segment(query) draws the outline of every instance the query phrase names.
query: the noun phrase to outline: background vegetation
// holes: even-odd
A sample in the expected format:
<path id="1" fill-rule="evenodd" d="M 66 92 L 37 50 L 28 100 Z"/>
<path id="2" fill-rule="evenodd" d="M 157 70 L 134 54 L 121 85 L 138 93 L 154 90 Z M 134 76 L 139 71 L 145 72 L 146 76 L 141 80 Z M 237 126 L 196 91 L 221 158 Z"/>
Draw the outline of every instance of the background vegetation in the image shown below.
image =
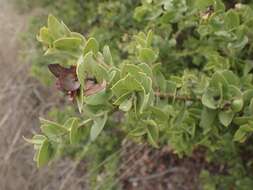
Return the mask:
<path id="1" fill-rule="evenodd" d="M 86 38 L 93 37 L 99 42 L 100 47 L 109 44 L 114 64 L 120 65 L 139 62 L 139 44 L 143 43 L 143 32 L 153 31 L 152 51 L 157 55 L 156 64 L 155 88 L 162 93 L 169 93 L 170 97 L 164 97 L 156 100 L 158 106 L 169 119 L 169 127 L 160 127 L 160 136 L 156 140 L 160 147 L 168 146 L 181 157 L 195 155 L 195 151 L 203 153 L 206 166 L 202 170 L 199 177 L 203 189 L 251 189 L 253 184 L 252 171 L 252 136 L 252 51 L 253 3 L 249 1 L 227 1 L 215 0 L 201 1 L 181 0 L 133 1 L 129 0 L 121 1 L 32 1 L 16 2 L 21 11 L 29 11 L 36 8 L 42 8 L 43 12 L 32 20 L 28 31 L 24 36 L 28 53 L 24 56 L 33 63 L 31 73 L 46 84 L 51 84 L 53 76 L 48 73 L 47 65 L 56 61 L 55 55 L 43 57 L 41 47 L 37 41 L 34 34 L 38 32 L 40 27 L 46 24 L 47 14 L 51 13 L 62 20 L 71 30 L 83 34 Z M 93 171 L 101 162 L 119 149 L 126 134 L 135 129 L 136 121 L 132 119 L 130 112 L 126 122 L 121 125 L 120 135 L 110 135 L 115 133 L 115 121 L 108 122 L 105 129 L 92 146 L 83 154 L 83 146 L 72 147 L 68 145 L 62 148 L 61 154 L 67 155 L 78 159 L 85 159 L 89 163 L 88 172 Z M 119 160 L 125 158 L 114 156 L 109 162 L 91 175 L 90 180 L 90 189 L 118 189 L 122 187 L 121 181 L 114 185 L 116 171 L 120 164 Z M 80 116 L 74 108 L 66 108 L 63 112 L 56 109 L 49 112 L 49 118 L 62 124 L 71 116 Z M 145 137 L 133 137 L 137 133 L 127 138 L 142 143 Z M 106 173 L 110 173 L 111 178 L 98 179 L 97 175 Z M 83 132 L 83 137 L 90 135 L 88 130 Z M 194 98 L 197 102 L 196 104 L 186 100 Z M 157 122 L 165 120 L 161 115 Z M 181 98 L 185 101 L 176 101 Z M 215 169 L 210 169 L 210 164 Z M 116 117 L 121 119 L 121 115 Z"/>

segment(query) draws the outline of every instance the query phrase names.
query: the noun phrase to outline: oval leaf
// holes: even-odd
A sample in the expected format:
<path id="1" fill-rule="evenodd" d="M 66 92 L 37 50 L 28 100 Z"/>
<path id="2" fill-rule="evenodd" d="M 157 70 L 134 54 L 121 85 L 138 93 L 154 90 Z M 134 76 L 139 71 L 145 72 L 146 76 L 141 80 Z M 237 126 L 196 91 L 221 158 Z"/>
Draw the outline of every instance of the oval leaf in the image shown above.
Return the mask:
<path id="1" fill-rule="evenodd" d="M 93 124 L 91 128 L 90 134 L 90 138 L 92 142 L 93 141 L 96 139 L 103 129 L 107 120 L 107 113 L 106 113 L 103 118 L 97 118 L 95 119 Z"/>

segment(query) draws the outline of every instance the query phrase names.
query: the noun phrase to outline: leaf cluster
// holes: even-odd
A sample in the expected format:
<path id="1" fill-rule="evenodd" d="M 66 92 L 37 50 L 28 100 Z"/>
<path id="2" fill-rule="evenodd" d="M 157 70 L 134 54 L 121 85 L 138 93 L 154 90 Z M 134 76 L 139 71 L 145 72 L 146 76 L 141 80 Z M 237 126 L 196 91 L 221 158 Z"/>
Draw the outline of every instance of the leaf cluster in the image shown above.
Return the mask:
<path id="1" fill-rule="evenodd" d="M 232 166 L 232 163 L 239 163 L 240 167 L 244 167 L 240 159 L 240 147 L 249 146 L 247 142 L 251 139 L 253 119 L 253 108 L 252 41 L 253 11 L 250 4 L 233 4 L 219 0 L 210 0 L 206 1 L 198 0 L 144 0 L 134 9 L 133 18 L 143 28 L 140 33 L 137 28 L 129 29 L 129 33 L 133 33 L 132 37 L 125 36 L 127 43 L 121 46 L 121 52 L 115 50 L 115 44 L 107 45 L 100 41 L 99 37 L 90 37 L 86 39 L 82 34 L 73 32 L 62 22 L 58 21 L 54 16 L 49 15 L 47 26 L 42 27 L 38 35 L 38 39 L 43 45 L 46 54 L 58 55 L 62 65 L 76 66 L 76 73 L 78 80 L 81 85 L 80 92 L 76 98 L 77 105 L 81 114 L 80 118 L 70 119 L 62 126 L 50 122 L 42 123 L 41 127 L 43 135 L 35 136 L 31 141 L 36 147 L 38 154 L 36 158 L 39 167 L 51 160 L 54 149 L 50 139 L 57 140 L 54 135 L 64 134 L 64 142 L 77 143 L 82 139 L 92 143 L 100 134 L 107 122 L 112 116 L 114 112 L 120 112 L 124 114 L 123 131 L 135 140 L 148 142 L 155 147 L 159 147 L 169 145 L 178 155 L 191 154 L 193 150 L 204 146 L 212 159 L 224 152 L 220 159 Z M 97 84 L 106 84 L 91 94 L 86 94 L 87 81 L 90 77 L 94 78 Z M 89 130 L 89 137 L 82 136 L 82 129 Z M 228 162 L 228 158 L 232 153 L 234 162 Z M 128 52 L 123 57 L 121 53 Z M 41 143 L 36 142 L 38 137 Z M 120 6 L 116 2 L 114 6 Z M 58 145 L 63 142 L 58 141 Z"/>

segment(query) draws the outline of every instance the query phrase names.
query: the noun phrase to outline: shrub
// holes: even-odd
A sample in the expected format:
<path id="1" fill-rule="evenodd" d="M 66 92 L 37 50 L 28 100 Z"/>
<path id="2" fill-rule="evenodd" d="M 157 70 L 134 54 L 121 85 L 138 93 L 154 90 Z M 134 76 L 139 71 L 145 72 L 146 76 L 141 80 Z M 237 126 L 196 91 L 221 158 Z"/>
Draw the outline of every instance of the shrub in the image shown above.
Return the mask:
<path id="1" fill-rule="evenodd" d="M 43 44 L 46 55 L 53 55 L 58 64 L 52 64 L 48 67 L 57 79 L 58 87 L 76 103 L 81 117 L 70 118 L 62 124 L 42 119 L 41 124 L 42 135 L 35 135 L 29 142 L 35 144 L 37 166 L 44 166 L 57 155 L 57 151 L 62 143 L 71 144 L 78 144 L 85 141 L 86 146 L 91 146 L 104 128 L 107 127 L 108 120 L 113 120 L 114 112 L 122 112 L 124 116 L 121 130 L 137 141 L 147 141 L 153 146 L 157 148 L 168 145 L 179 155 L 189 155 L 199 147 L 205 147 L 207 160 L 214 160 L 226 165 L 231 176 L 228 185 L 213 181 L 211 185 L 205 185 L 206 189 L 216 188 L 221 189 L 232 187 L 238 189 L 249 189 L 252 183 L 250 170 L 251 166 L 250 153 L 253 118 L 252 53 L 252 35 L 253 11 L 250 4 L 233 3 L 229 1 L 213 0 L 204 1 L 200 0 L 176 0 L 172 1 L 156 0 L 144 0 L 134 9 L 133 18 L 133 29 L 129 24 L 124 28 L 124 33 L 127 43 L 112 41 L 112 48 L 104 43 L 99 37 L 85 37 L 79 33 L 73 32 L 62 22 L 58 21 L 54 16 L 49 15 L 47 26 L 42 27 L 38 35 L 38 40 Z M 116 23 L 108 16 L 103 23 L 109 22 Z M 202 179 L 208 178 L 208 173 L 203 170 Z M 105 25 L 100 25 L 102 31 L 107 30 Z M 120 28 L 115 30 L 115 34 L 121 33 Z"/>

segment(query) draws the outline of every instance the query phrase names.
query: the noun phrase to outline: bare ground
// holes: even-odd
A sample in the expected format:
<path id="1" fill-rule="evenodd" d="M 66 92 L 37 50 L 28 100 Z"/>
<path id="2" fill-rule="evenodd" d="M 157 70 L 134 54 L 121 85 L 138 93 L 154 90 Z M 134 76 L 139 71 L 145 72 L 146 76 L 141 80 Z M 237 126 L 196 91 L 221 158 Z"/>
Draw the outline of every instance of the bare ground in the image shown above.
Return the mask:
<path id="1" fill-rule="evenodd" d="M 29 63 L 22 63 L 19 58 L 20 52 L 22 47 L 20 43 L 20 36 L 27 28 L 29 15 L 19 15 L 11 5 L 8 0 L 0 0 L 0 190 L 15 190 L 19 189 L 26 190 L 47 190 L 70 189 L 70 184 L 73 184 L 73 180 L 78 180 L 79 178 L 75 177 L 74 168 L 75 163 L 68 160 L 60 161 L 53 166 L 38 170 L 32 160 L 33 156 L 33 148 L 24 141 L 23 136 L 29 137 L 38 130 L 38 117 L 43 116 L 48 109 L 56 104 L 55 95 L 47 88 L 43 86 L 29 75 Z M 73 185 L 71 189 L 81 189 L 80 185 Z M 69 174 L 71 171 L 71 177 Z"/>

